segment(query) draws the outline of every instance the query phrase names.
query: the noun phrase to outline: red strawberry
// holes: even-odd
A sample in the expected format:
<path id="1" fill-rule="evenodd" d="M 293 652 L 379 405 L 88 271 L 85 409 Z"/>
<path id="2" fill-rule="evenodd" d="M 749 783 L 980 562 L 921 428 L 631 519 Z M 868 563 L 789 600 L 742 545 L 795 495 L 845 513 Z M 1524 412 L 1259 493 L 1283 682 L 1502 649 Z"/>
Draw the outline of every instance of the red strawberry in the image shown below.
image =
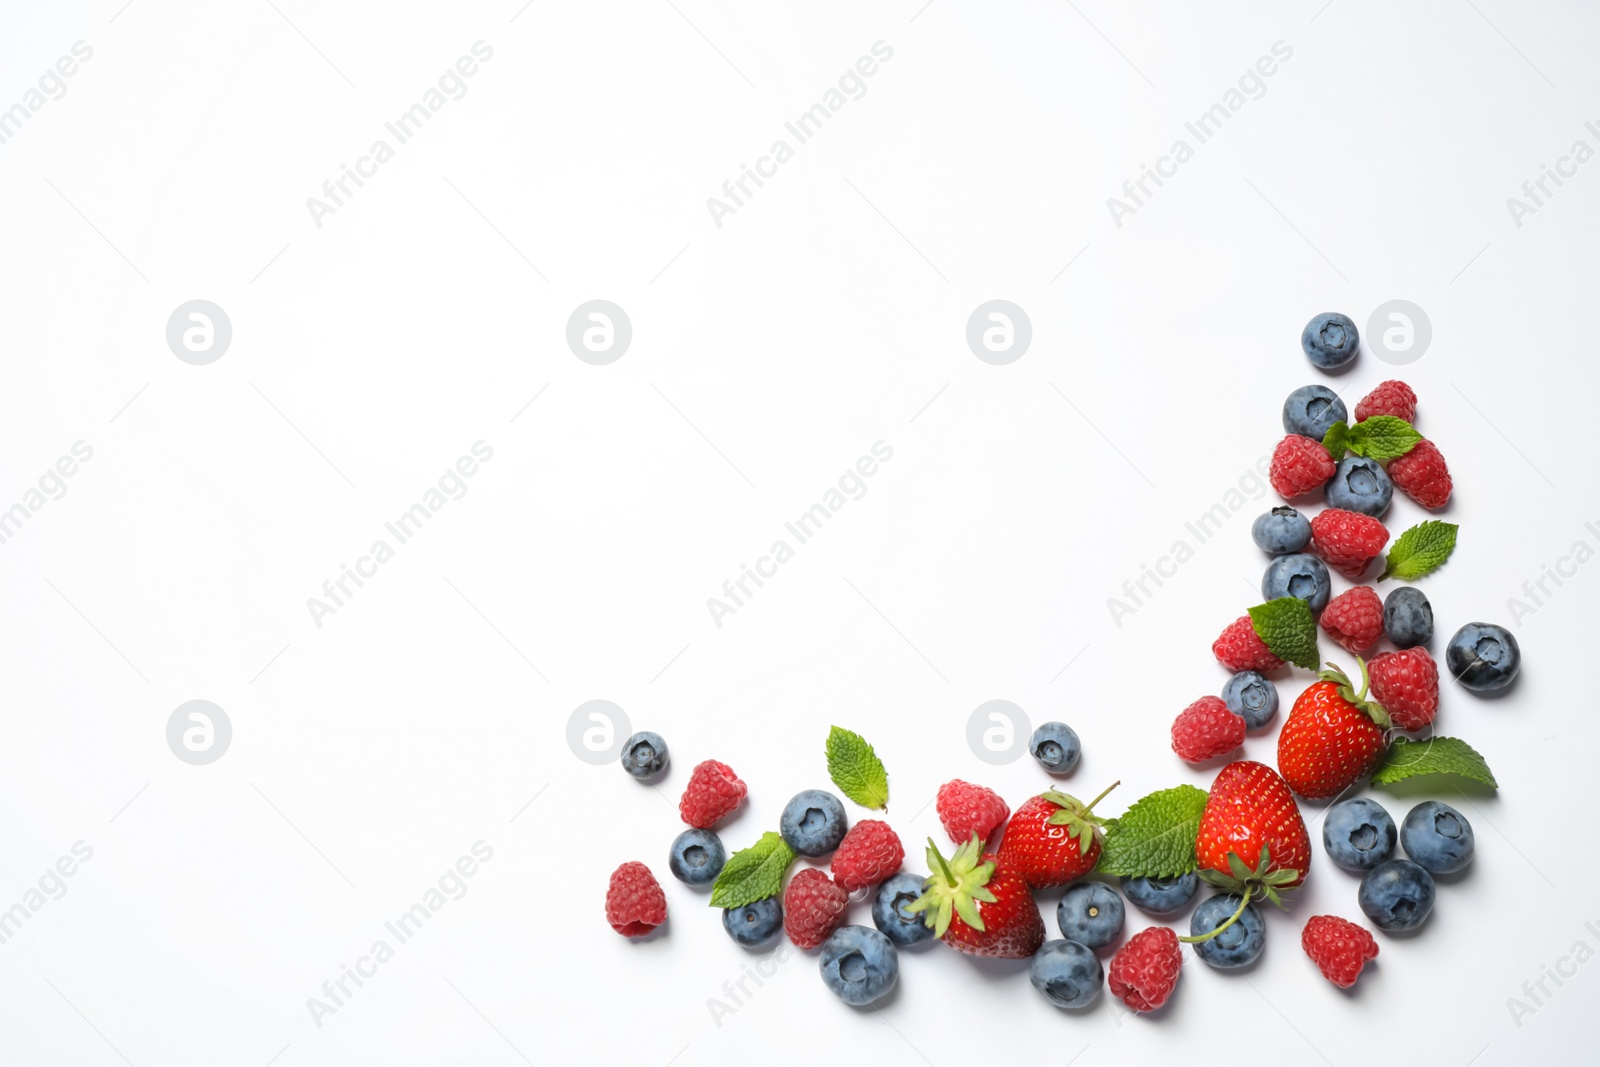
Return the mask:
<path id="1" fill-rule="evenodd" d="M 1372 697 L 1383 707 L 1395 725 L 1404 730 L 1419 730 L 1433 722 L 1439 707 L 1439 677 L 1436 663 L 1424 648 L 1416 647 L 1397 651 L 1384 652 L 1373 658 L 1367 666 Z"/>
<path id="2" fill-rule="evenodd" d="M 876 885 L 900 869 L 904 860 L 904 849 L 898 835 L 885 821 L 867 819 L 858 822 L 850 828 L 835 852 L 831 862 L 831 868 L 835 881 L 848 892 Z"/>
<path id="3" fill-rule="evenodd" d="M 1311 520 L 1313 550 L 1332 567 L 1353 581 L 1359 581 L 1372 559 L 1381 552 L 1388 541 L 1388 532 L 1379 520 L 1371 516 L 1336 508 L 1327 508 Z"/>
<path id="4" fill-rule="evenodd" d="M 1305 436 L 1289 434 L 1279 443 L 1274 452 L 1269 469 L 1269 479 L 1274 489 L 1283 496 L 1290 499 L 1308 494 L 1326 484 L 1335 474 L 1336 466 L 1330 455 L 1320 442 Z"/>
<path id="5" fill-rule="evenodd" d="M 1284 666 L 1284 661 L 1277 657 L 1257 634 L 1250 617 L 1245 614 L 1227 627 L 1213 644 L 1212 649 L 1218 661 L 1230 671 L 1235 673 L 1247 670 L 1269 672 Z"/>
<path id="6" fill-rule="evenodd" d="M 1328 980 L 1341 988 L 1349 988 L 1356 981 L 1366 961 L 1377 957 L 1379 949 L 1371 933 L 1363 927 L 1337 916 L 1321 915 L 1310 918 L 1303 929 L 1301 946 Z"/>
<path id="7" fill-rule="evenodd" d="M 1406 454 L 1391 461 L 1387 469 L 1394 486 L 1426 508 L 1437 509 L 1448 503 L 1452 489 L 1452 482 L 1445 459 L 1432 441 L 1422 440 Z"/>
<path id="8" fill-rule="evenodd" d="M 1320 680 L 1306 689 L 1297 699 L 1279 735 L 1278 765 L 1285 781 L 1295 793 L 1308 798 L 1323 798 L 1337 795 L 1371 771 L 1387 747 L 1385 731 L 1391 719 L 1380 705 L 1367 699 L 1367 666 L 1358 659 L 1362 672 L 1363 688 L 1356 694 L 1349 679 L 1335 667 L 1321 673 Z"/>
<path id="9" fill-rule="evenodd" d="M 1260 871 L 1262 884 L 1242 889 L 1277 900 L 1277 890 L 1297 887 L 1307 874 L 1312 853 L 1309 838 L 1297 805 L 1284 780 L 1268 766 L 1258 762 L 1241 760 L 1226 765 L 1216 776 L 1204 807 L 1197 835 L 1196 855 L 1201 876 L 1219 886 L 1238 875 L 1234 860 L 1242 861 L 1253 878 Z M 1241 887 L 1229 883 L 1223 887 L 1239 891 Z"/>
<path id="10" fill-rule="evenodd" d="M 1004 824 L 1011 811 L 1004 800 L 992 790 L 957 779 L 943 784 L 937 793 L 936 808 L 940 821 L 953 841 L 960 843 L 976 833 L 981 841 L 986 842 L 996 829 Z"/>
<path id="11" fill-rule="evenodd" d="M 1325 608 L 1320 619 L 1321 627 L 1341 645 L 1351 652 L 1361 654 L 1372 648 L 1383 634 L 1383 602 L 1370 586 L 1356 586 L 1334 597 Z"/>
<path id="12" fill-rule="evenodd" d="M 1399 380 L 1388 380 L 1381 383 L 1357 404 L 1355 410 L 1355 420 L 1359 422 L 1375 415 L 1386 415 L 1399 418 L 1409 423 L 1415 423 L 1417 398 L 1410 386 Z"/>
<path id="13" fill-rule="evenodd" d="M 1243 718 L 1230 710 L 1221 698 L 1214 696 L 1205 696 L 1186 707 L 1174 721 L 1171 731 L 1171 747 L 1185 762 L 1198 763 L 1232 752 L 1245 742 L 1246 724 Z"/>
<path id="14" fill-rule="evenodd" d="M 1031 957 L 1044 940 L 1044 929 L 1037 906 L 1024 879 L 993 854 L 981 854 L 982 842 L 975 833 L 946 861 L 930 838 L 926 855 L 931 873 L 922 896 L 905 910 L 923 914 L 924 920 L 947 945 L 972 956 L 1018 959 Z"/>
<path id="15" fill-rule="evenodd" d="M 1115 787 L 1116 782 L 1087 805 L 1066 794 L 1050 791 L 1028 799 L 1017 810 L 1008 823 L 997 856 L 1005 869 L 1018 875 L 1034 890 L 1065 885 L 1087 874 L 1095 867 L 1101 852 L 1101 820 L 1091 814 L 1094 805 Z"/>
<path id="16" fill-rule="evenodd" d="M 667 904 L 661 887 L 647 866 L 641 862 L 630 861 L 622 864 L 611 874 L 606 899 L 606 919 L 615 931 L 627 937 L 639 937 L 647 934 L 666 921 Z"/>
<path id="17" fill-rule="evenodd" d="M 1146 929 L 1131 937 L 1113 957 L 1108 970 L 1108 987 L 1112 995 L 1120 999 L 1134 1012 L 1152 1011 L 1164 1005 L 1175 988 L 1183 960 L 1178 938 L 1170 928 L 1158 926 Z"/>
<path id="18" fill-rule="evenodd" d="M 684 822 L 695 828 L 709 829 L 733 811 L 747 794 L 747 786 L 728 766 L 715 760 L 706 760 L 694 767 L 679 806 L 680 814 Z"/>
<path id="19" fill-rule="evenodd" d="M 784 890 L 782 905 L 785 932 L 796 946 L 802 949 L 810 949 L 822 944 L 842 922 L 848 901 L 848 893 L 819 868 L 806 867 L 797 873 Z"/>

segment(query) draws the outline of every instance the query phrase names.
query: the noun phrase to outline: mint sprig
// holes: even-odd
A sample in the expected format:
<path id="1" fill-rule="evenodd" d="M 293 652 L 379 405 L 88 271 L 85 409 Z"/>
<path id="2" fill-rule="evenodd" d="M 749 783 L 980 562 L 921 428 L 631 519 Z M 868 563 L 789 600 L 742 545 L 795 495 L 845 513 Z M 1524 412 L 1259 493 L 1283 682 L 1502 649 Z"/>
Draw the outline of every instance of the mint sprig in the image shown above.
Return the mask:
<path id="1" fill-rule="evenodd" d="M 1426 575 L 1439 567 L 1449 558 L 1456 544 L 1458 525 L 1438 520 L 1427 520 L 1404 531 L 1390 548 L 1383 573 L 1379 577 L 1379 581 L 1391 577 L 1406 580 L 1413 580 Z"/>
<path id="2" fill-rule="evenodd" d="M 865 808 L 886 810 L 888 798 L 887 774 L 883 764 L 870 744 L 857 733 L 837 726 L 832 726 L 826 744 L 826 754 L 829 775 L 833 782 L 847 797 Z"/>
<path id="3" fill-rule="evenodd" d="M 1395 737 L 1384 759 L 1373 775 L 1372 782 L 1377 785 L 1391 784 L 1413 777 L 1432 774 L 1455 774 L 1497 789 L 1498 785 L 1484 758 L 1464 741 L 1455 738 L 1437 737 L 1421 740 Z"/>
<path id="4" fill-rule="evenodd" d="M 1287 596 L 1247 609 L 1257 635 L 1277 657 L 1307 669 L 1316 670 L 1320 662 L 1317 640 L 1317 626 L 1308 604 L 1297 597 Z"/>
<path id="5" fill-rule="evenodd" d="M 1350 430 L 1349 425 L 1343 421 L 1338 421 L 1331 425 L 1321 442 L 1335 463 L 1342 459 L 1347 449 Z"/>
<path id="6" fill-rule="evenodd" d="M 1343 435 L 1343 445 L 1353 454 L 1367 458 L 1385 461 L 1403 456 L 1424 439 L 1409 423 L 1395 416 L 1374 415 L 1348 428 Z"/>
<path id="7" fill-rule="evenodd" d="M 783 876 L 796 854 L 777 832 L 766 832 L 755 844 L 730 856 L 715 881 L 710 899 L 710 906 L 718 908 L 740 907 L 775 895 L 781 890 Z"/>
<path id="8" fill-rule="evenodd" d="M 1098 866 L 1105 873 L 1126 877 L 1173 877 L 1193 871 L 1196 867 L 1195 844 L 1200 821 L 1207 799 L 1205 791 L 1191 785 L 1182 785 L 1153 793 L 1135 802 L 1123 816 L 1105 821 L 1102 853 Z"/>

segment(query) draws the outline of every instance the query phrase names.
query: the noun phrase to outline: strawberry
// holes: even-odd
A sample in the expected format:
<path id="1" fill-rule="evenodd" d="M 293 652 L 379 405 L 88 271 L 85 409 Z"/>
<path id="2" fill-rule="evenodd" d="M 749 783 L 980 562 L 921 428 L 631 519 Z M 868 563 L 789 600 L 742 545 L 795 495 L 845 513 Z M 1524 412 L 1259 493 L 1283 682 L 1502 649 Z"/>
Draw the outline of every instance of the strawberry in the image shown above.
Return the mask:
<path id="1" fill-rule="evenodd" d="M 1371 771 L 1387 747 L 1386 728 L 1391 725 L 1390 717 L 1380 704 L 1367 699 L 1368 674 L 1365 662 L 1359 659 L 1363 686 L 1357 694 L 1346 674 L 1331 666 L 1296 701 L 1279 735 L 1278 767 L 1293 792 L 1308 798 L 1334 797 Z"/>
<path id="2" fill-rule="evenodd" d="M 1026 881 L 994 854 L 981 854 L 982 843 L 975 832 L 947 861 L 928 838 L 927 860 L 931 875 L 924 884 L 924 894 L 906 908 L 907 912 L 923 914 L 925 924 L 948 945 L 971 956 L 1020 959 L 1031 957 L 1044 940 L 1043 923 Z"/>
<path id="3" fill-rule="evenodd" d="M 1433 722 L 1439 707 L 1439 679 L 1437 665 L 1424 648 L 1412 648 L 1380 653 L 1368 665 L 1372 696 L 1386 711 L 1395 725 L 1404 730 L 1419 730 Z"/>
<path id="4" fill-rule="evenodd" d="M 998 854 L 1000 863 L 1023 879 L 1030 888 L 1039 889 L 1065 885 L 1089 873 L 1095 867 L 1101 852 L 1101 820 L 1090 813 L 1094 805 L 1115 787 L 1116 782 L 1087 805 L 1066 794 L 1050 791 L 1026 800 L 1009 819 Z"/>

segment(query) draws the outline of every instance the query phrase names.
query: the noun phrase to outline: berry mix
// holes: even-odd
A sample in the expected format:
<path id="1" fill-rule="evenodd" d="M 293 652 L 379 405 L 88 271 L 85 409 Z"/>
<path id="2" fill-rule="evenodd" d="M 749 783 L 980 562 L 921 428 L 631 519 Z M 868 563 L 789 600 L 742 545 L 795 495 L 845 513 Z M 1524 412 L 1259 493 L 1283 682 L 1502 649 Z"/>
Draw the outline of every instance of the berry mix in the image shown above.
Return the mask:
<path id="1" fill-rule="evenodd" d="M 1271 559 L 1261 583 L 1264 601 L 1224 627 L 1211 651 L 1231 676 L 1218 696 L 1201 696 L 1177 714 L 1170 731 L 1171 750 L 1187 764 L 1220 764 L 1272 724 L 1280 703 L 1275 681 L 1294 667 L 1319 673 L 1294 701 L 1277 736 L 1277 767 L 1241 758 L 1222 763 L 1208 791 L 1186 784 L 1142 797 L 1115 819 L 1094 813 L 1114 785 L 1086 804 L 1053 788 L 1012 807 L 990 788 L 954 779 L 937 790 L 936 811 L 951 846 L 926 841 L 925 875 L 903 871 L 906 850 L 896 830 L 879 818 L 850 821 L 841 798 L 825 790 L 803 790 L 784 806 L 777 831 L 730 855 L 713 829 L 743 802 L 748 787 L 729 766 L 709 759 L 694 766 L 678 808 L 688 828 L 670 845 L 668 867 L 686 885 L 707 886 L 730 939 L 752 949 L 782 936 L 817 955 L 825 986 L 852 1006 L 870 1004 L 892 990 L 899 976 L 898 948 L 935 938 L 970 956 L 1030 960 L 1030 982 L 1052 1005 L 1077 1010 L 1096 1002 L 1103 987 L 1135 1013 L 1161 1009 L 1177 987 L 1187 945 L 1210 968 L 1227 971 L 1249 966 L 1266 946 L 1260 901 L 1286 908 L 1309 871 L 1312 844 L 1296 798 L 1332 799 L 1321 830 L 1322 847 L 1335 866 L 1361 877 L 1355 903 L 1369 924 L 1387 934 L 1423 925 L 1436 902 L 1435 876 L 1460 872 L 1473 858 L 1471 823 L 1452 806 L 1429 799 L 1412 808 L 1398 827 L 1383 805 L 1356 790 L 1426 774 L 1452 774 L 1497 787 L 1484 759 L 1464 741 L 1432 734 L 1441 692 L 1439 666 L 1427 650 L 1434 628 L 1431 604 L 1417 586 L 1400 584 L 1384 596 L 1366 579 L 1414 581 L 1439 568 L 1455 549 L 1457 525 L 1429 519 L 1392 539 L 1382 521 L 1396 489 L 1430 511 L 1448 505 L 1453 483 L 1441 451 L 1415 429 L 1419 398 L 1405 382 L 1385 380 L 1357 404 L 1353 423 L 1339 394 L 1321 383 L 1295 389 L 1282 408 L 1285 435 L 1271 458 L 1270 484 L 1288 502 L 1321 494 L 1325 507 L 1308 517 L 1287 503 L 1255 519 L 1251 538 Z M 1457 630 L 1444 651 L 1449 677 L 1468 693 L 1500 690 L 1518 674 L 1521 650 L 1504 626 L 1471 621 Z M 1318 914 L 1303 922 L 1300 946 L 1328 982 L 1348 989 L 1380 949 L 1370 929 L 1345 917 Z M 835 725 L 825 745 L 829 775 L 844 797 L 866 809 L 887 810 L 889 776 L 867 740 Z M 611 874 L 606 920 L 625 937 L 646 936 L 666 921 L 666 898 L 647 865 L 630 860 Z M 1360 339 L 1349 317 L 1328 312 L 1307 324 L 1301 346 L 1314 367 L 1335 371 L 1356 357 Z M 1044 772 L 1070 775 L 1082 754 L 1078 734 L 1063 722 L 1037 728 L 1028 747 Z M 652 782 L 667 768 L 667 746 L 659 735 L 641 731 L 625 744 L 621 763 L 633 777 Z M 1167 925 L 1151 925 L 1122 940 L 1128 904 L 1159 918 L 1174 918 L 1191 905 L 1202 881 L 1219 891 L 1192 908 L 1185 937 Z M 1034 893 L 1060 887 L 1056 939 L 1048 939 Z M 1354 672 L 1321 660 L 1318 631 L 1355 657 Z M 870 897 L 871 926 L 845 924 L 852 894 Z M 829 858 L 828 870 L 808 865 L 784 881 L 795 857 Z M 1353 584 L 1334 596 L 1329 569 Z"/>

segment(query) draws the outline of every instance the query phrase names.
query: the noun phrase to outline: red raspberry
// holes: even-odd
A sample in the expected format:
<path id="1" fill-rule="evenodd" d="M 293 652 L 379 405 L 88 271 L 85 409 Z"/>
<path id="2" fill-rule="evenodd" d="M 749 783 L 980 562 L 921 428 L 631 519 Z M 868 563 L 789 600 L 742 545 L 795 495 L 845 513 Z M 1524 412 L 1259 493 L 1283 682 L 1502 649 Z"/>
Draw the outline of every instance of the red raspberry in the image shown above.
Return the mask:
<path id="1" fill-rule="evenodd" d="M 1378 519 L 1363 514 L 1335 508 L 1326 508 L 1311 520 L 1313 550 L 1333 568 L 1353 581 L 1358 581 L 1373 558 L 1381 553 L 1389 538 L 1387 530 Z"/>
<path id="2" fill-rule="evenodd" d="M 687 786 L 679 804 L 680 816 L 688 825 L 702 829 L 710 829 L 735 809 L 747 794 L 747 786 L 728 766 L 714 760 L 706 760 L 694 767 Z"/>
<path id="3" fill-rule="evenodd" d="M 1187 762 L 1198 763 L 1232 752 L 1244 743 L 1247 726 L 1243 718 L 1230 710 L 1221 698 L 1214 696 L 1205 696 L 1194 702 L 1182 711 L 1173 723 L 1171 734 L 1173 751 Z"/>
<path id="4" fill-rule="evenodd" d="M 1341 645 L 1353 653 L 1361 654 L 1372 648 L 1383 634 L 1383 604 L 1375 591 L 1369 586 L 1356 586 L 1334 597 L 1325 608 L 1320 619 L 1321 627 Z"/>
<path id="5" fill-rule="evenodd" d="M 1278 444 L 1271 461 L 1269 478 L 1273 487 L 1280 495 L 1290 499 L 1307 494 L 1323 486 L 1335 474 L 1336 466 L 1328 452 L 1319 442 L 1305 436 L 1290 434 Z"/>
<path id="6" fill-rule="evenodd" d="M 1414 647 L 1406 650 L 1382 652 L 1368 663 L 1371 695 L 1389 714 L 1395 725 L 1405 730 L 1419 730 L 1433 722 L 1439 706 L 1439 678 L 1437 665 L 1425 649 Z"/>
<path id="7" fill-rule="evenodd" d="M 1355 418 L 1358 422 L 1375 415 L 1386 415 L 1399 418 L 1409 423 L 1415 423 L 1417 398 L 1414 392 L 1406 383 L 1396 380 L 1389 380 L 1381 383 L 1356 405 Z"/>
<path id="8" fill-rule="evenodd" d="M 1000 796 L 988 788 L 968 783 L 958 779 L 945 783 L 937 793 L 936 808 L 940 821 L 953 841 L 964 844 L 975 832 L 981 842 L 986 842 L 996 829 L 1005 823 L 1011 810 Z"/>
<path id="9" fill-rule="evenodd" d="M 848 893 L 819 868 L 807 867 L 796 874 L 785 889 L 782 903 L 785 930 L 791 941 L 801 949 L 812 949 L 823 943 L 841 923 L 848 901 Z"/>
<path id="10" fill-rule="evenodd" d="M 1423 440 L 1404 455 L 1392 460 L 1387 469 L 1394 486 L 1426 508 L 1435 509 L 1442 507 L 1449 501 L 1452 489 L 1452 482 L 1445 459 L 1432 441 Z"/>
<path id="11" fill-rule="evenodd" d="M 1303 929 L 1302 948 L 1329 981 L 1342 988 L 1348 988 L 1355 983 L 1367 960 L 1378 957 L 1379 949 L 1371 933 L 1361 926 L 1336 916 L 1322 915 L 1310 918 Z"/>
<path id="12" fill-rule="evenodd" d="M 659 884 L 647 866 L 641 862 L 631 861 L 622 864 L 611 875 L 606 900 L 606 919 L 615 931 L 627 937 L 645 936 L 665 921 L 667 910 L 666 899 Z"/>
<path id="13" fill-rule="evenodd" d="M 1255 632 L 1250 616 L 1241 617 L 1226 628 L 1213 644 L 1212 650 L 1219 662 L 1229 670 L 1235 673 L 1246 670 L 1269 672 L 1282 667 L 1284 661 L 1277 657 Z"/>
<path id="14" fill-rule="evenodd" d="M 1178 980 L 1183 959 L 1177 935 L 1169 928 L 1158 926 L 1141 931 L 1128 940 L 1112 959 L 1108 971 L 1108 985 L 1110 992 L 1135 1012 L 1149 1011 L 1161 1007 L 1171 995 Z"/>
<path id="15" fill-rule="evenodd" d="M 900 869 L 904 860 L 903 844 L 895 831 L 885 822 L 871 819 L 858 822 L 850 828 L 835 852 L 831 862 L 831 871 L 836 882 L 848 892 L 876 885 Z"/>

